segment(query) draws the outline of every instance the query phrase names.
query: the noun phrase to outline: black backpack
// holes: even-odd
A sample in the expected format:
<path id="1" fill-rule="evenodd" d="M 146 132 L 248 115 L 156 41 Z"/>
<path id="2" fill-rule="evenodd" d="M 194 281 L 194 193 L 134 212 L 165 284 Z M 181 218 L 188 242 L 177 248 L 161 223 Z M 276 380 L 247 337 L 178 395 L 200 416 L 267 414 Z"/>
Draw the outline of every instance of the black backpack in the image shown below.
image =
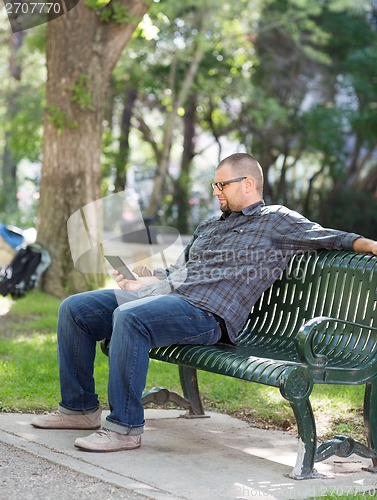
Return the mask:
<path id="1" fill-rule="evenodd" d="M 9 294 L 14 298 L 23 297 L 27 291 L 32 289 L 38 286 L 41 276 L 47 269 L 52 261 L 49 254 L 41 245 L 35 244 L 30 244 L 18 250 L 10 264 L 3 269 L 0 274 L 0 295 L 6 296 Z"/>

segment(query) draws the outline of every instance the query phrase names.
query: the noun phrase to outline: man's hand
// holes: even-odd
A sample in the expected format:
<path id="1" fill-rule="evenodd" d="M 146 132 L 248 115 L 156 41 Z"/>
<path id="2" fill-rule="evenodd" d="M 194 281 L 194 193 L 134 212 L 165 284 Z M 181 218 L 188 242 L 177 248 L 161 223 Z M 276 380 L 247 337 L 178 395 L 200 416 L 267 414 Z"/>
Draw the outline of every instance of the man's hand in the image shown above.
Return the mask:
<path id="1" fill-rule="evenodd" d="M 137 280 L 129 280 L 124 278 L 124 276 L 117 271 L 113 269 L 113 275 L 119 286 L 122 290 L 129 291 L 136 291 L 160 280 L 154 276 L 140 277 L 136 276 Z"/>
<path id="2" fill-rule="evenodd" d="M 375 255 L 377 255 L 377 241 L 365 238 L 359 238 L 354 241 L 353 246 L 354 251 L 358 252 L 362 252 L 371 253 Z"/>

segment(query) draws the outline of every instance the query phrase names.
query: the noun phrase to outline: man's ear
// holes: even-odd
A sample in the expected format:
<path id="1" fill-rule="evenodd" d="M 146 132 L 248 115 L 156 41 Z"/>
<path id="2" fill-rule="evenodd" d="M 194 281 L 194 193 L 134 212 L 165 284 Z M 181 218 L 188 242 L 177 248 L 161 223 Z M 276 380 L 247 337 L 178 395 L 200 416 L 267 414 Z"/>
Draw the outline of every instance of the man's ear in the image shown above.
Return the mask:
<path id="1" fill-rule="evenodd" d="M 245 180 L 245 182 L 246 192 L 249 193 L 255 189 L 255 181 L 251 177 L 247 177 Z"/>

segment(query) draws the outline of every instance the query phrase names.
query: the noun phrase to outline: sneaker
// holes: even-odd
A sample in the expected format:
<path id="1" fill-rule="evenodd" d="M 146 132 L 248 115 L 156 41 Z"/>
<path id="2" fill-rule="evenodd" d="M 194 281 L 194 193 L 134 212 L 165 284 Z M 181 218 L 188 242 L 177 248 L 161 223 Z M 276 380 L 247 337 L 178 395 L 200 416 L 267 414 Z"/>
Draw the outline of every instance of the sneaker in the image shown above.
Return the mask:
<path id="1" fill-rule="evenodd" d="M 98 431 L 84 438 L 77 438 L 75 441 L 75 446 L 83 450 L 100 452 L 110 452 L 135 449 L 141 446 L 141 435 L 125 435 L 103 428 Z"/>
<path id="2" fill-rule="evenodd" d="M 101 418 L 102 410 L 100 406 L 96 411 L 84 414 L 79 413 L 75 414 L 68 414 L 64 413 L 59 410 L 56 412 L 45 415 L 39 415 L 33 418 L 31 422 L 32 425 L 39 428 L 52 429 L 81 429 L 90 430 L 99 428 L 101 425 Z"/>

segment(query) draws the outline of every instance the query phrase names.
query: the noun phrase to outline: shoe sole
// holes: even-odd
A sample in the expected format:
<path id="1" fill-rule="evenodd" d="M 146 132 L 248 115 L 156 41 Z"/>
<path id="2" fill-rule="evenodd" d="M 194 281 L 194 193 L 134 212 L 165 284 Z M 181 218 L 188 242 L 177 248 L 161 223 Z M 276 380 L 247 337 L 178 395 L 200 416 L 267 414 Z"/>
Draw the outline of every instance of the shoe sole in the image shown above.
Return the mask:
<path id="1" fill-rule="evenodd" d="M 49 426 L 41 424 L 41 425 L 33 423 L 31 423 L 32 426 L 38 428 L 42 429 L 57 430 L 95 430 L 100 428 L 101 424 L 94 426 L 88 427 L 90 426 L 85 426 L 81 427 L 77 426 L 55 426 L 53 425 Z"/>
<path id="2" fill-rule="evenodd" d="M 113 449 L 100 449 L 90 448 L 86 446 L 81 446 L 75 442 L 74 445 L 77 448 L 82 451 L 91 452 L 101 453 L 112 452 L 124 451 L 136 449 L 140 447 L 141 443 L 138 444 L 133 446 L 128 447 L 124 447 Z"/>

